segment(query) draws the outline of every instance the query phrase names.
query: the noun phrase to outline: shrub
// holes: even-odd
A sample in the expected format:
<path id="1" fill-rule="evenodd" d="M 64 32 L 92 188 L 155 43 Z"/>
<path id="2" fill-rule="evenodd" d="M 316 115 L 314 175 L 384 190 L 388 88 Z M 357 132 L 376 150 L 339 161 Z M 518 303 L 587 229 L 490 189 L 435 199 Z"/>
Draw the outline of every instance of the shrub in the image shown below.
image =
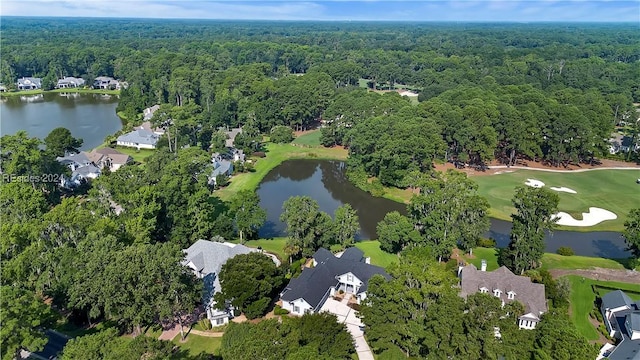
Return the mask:
<path id="1" fill-rule="evenodd" d="M 256 152 L 252 153 L 252 156 L 255 157 L 262 158 L 266 157 L 266 154 L 263 152 Z"/>
<path id="2" fill-rule="evenodd" d="M 274 309 L 274 315 L 284 315 L 289 314 L 289 311 L 285 309 L 283 309 L 280 305 L 276 305 Z"/>
<path id="3" fill-rule="evenodd" d="M 250 320 L 257 318 L 264 315 L 269 304 L 271 299 L 267 297 L 262 298 L 249 304 L 244 311 L 246 317 Z"/>
<path id="4" fill-rule="evenodd" d="M 293 134 L 293 130 L 287 126 L 278 125 L 271 129 L 270 137 L 270 141 L 274 143 L 290 143 L 294 138 Z"/>
<path id="5" fill-rule="evenodd" d="M 557 253 L 558 254 L 562 256 L 573 256 L 574 254 L 574 252 L 572 248 L 571 247 L 567 247 L 563 246 L 558 248 Z"/>
<path id="6" fill-rule="evenodd" d="M 212 328 L 211 321 L 208 319 L 206 318 L 201 320 L 200 319 L 199 323 L 202 329 L 205 330 L 211 330 Z"/>
<path id="7" fill-rule="evenodd" d="M 480 247 L 491 248 L 496 247 L 496 243 L 495 239 L 491 238 L 481 238 L 478 242 L 478 246 Z"/>

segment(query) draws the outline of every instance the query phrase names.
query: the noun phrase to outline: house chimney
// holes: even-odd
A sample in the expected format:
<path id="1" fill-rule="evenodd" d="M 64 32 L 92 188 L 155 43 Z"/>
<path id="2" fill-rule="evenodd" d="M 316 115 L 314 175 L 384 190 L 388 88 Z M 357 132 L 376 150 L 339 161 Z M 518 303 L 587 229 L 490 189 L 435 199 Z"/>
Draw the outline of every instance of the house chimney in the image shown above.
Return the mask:
<path id="1" fill-rule="evenodd" d="M 487 268 L 487 263 L 485 259 L 482 259 L 481 262 L 481 271 L 485 272 Z"/>

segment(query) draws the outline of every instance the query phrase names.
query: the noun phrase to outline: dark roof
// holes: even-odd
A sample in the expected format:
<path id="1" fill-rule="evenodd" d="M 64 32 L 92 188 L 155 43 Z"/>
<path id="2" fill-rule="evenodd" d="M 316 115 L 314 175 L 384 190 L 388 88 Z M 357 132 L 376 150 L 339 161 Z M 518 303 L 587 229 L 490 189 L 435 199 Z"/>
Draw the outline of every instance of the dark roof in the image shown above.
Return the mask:
<path id="1" fill-rule="evenodd" d="M 346 249 L 340 257 L 342 259 L 343 259 L 361 262 L 364 257 L 364 254 L 362 250 L 361 250 L 356 247 L 351 247 L 347 249 Z"/>
<path id="2" fill-rule="evenodd" d="M 633 301 L 623 291 L 619 290 L 609 292 L 602 297 L 602 307 L 605 309 L 613 309 L 618 308 L 622 306 L 627 306 L 628 308 L 632 308 Z"/>
<path id="3" fill-rule="evenodd" d="M 352 250 L 346 258 L 344 256 L 349 249 L 346 250 L 342 257 L 335 257 L 332 253 L 325 249 L 319 249 L 313 256 L 317 264 L 314 268 L 305 268 L 299 277 L 291 280 L 285 289 L 281 297 L 283 301 L 292 301 L 302 298 L 315 309 L 320 306 L 322 300 L 330 287 L 334 287 L 338 284 L 337 277 L 350 272 L 365 284 L 359 289 L 359 293 L 366 291 L 369 279 L 378 273 L 388 279 L 392 278 L 381 267 L 365 263 L 361 255 L 359 260 L 353 260 L 354 256 L 352 254 L 362 253 L 359 249 L 358 252 Z"/>

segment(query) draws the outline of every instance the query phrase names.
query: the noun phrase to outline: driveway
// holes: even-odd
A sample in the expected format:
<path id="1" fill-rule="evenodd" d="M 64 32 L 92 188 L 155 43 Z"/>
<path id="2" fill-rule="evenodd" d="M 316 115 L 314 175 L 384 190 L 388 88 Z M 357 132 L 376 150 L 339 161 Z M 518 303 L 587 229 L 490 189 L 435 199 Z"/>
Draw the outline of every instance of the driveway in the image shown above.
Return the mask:
<path id="1" fill-rule="evenodd" d="M 320 309 L 321 312 L 328 312 L 336 315 L 338 322 L 346 325 L 347 329 L 354 341 L 356 351 L 359 359 L 362 360 L 374 360 L 372 352 L 363 334 L 363 324 L 357 316 L 357 311 L 353 310 L 347 305 L 349 297 L 347 295 L 341 302 L 329 297 Z"/>

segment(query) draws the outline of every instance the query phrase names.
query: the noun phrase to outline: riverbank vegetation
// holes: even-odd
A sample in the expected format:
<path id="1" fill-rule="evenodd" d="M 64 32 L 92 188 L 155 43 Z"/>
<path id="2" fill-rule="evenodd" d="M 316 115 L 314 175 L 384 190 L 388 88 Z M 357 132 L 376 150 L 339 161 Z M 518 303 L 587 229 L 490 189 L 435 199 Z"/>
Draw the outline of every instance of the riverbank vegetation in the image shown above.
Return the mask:
<path id="1" fill-rule="evenodd" d="M 68 88 L 64 89 L 41 90 L 43 89 L 32 90 L 14 91 L 0 92 L 0 97 L 27 96 L 31 95 L 35 95 L 47 93 L 78 93 L 95 94 L 116 95 L 120 95 L 120 90 L 99 89 L 81 88 Z"/>

